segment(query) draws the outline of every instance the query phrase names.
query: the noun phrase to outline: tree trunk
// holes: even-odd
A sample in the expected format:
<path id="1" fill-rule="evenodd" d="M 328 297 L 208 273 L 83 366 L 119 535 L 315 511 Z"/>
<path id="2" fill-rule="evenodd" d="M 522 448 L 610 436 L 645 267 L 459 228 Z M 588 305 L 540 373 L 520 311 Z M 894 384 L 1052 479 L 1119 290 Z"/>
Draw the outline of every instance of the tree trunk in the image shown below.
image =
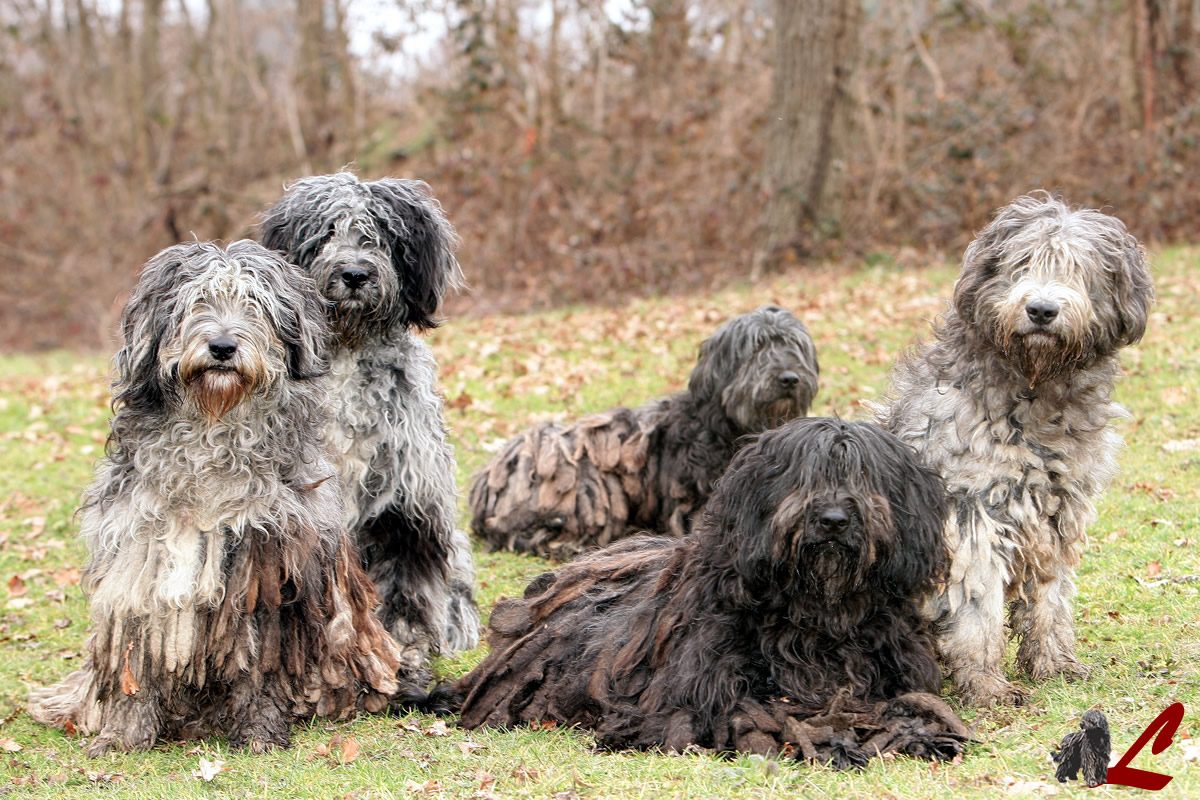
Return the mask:
<path id="1" fill-rule="evenodd" d="M 857 56 L 862 13 L 859 2 L 850 0 L 775 0 L 775 62 L 771 120 L 765 167 L 769 197 L 766 215 L 768 262 L 775 262 L 792 254 L 806 253 L 821 227 L 836 226 L 836 219 L 827 219 L 836 187 L 831 185 L 831 164 L 844 147 L 844 136 L 839 135 L 846 121 L 851 98 L 851 77 Z"/>
<path id="2" fill-rule="evenodd" d="M 300 39 L 295 78 L 296 104 L 304 152 L 322 161 L 322 156 L 329 151 L 329 83 L 328 79 L 325 14 L 324 0 L 296 0 Z"/>

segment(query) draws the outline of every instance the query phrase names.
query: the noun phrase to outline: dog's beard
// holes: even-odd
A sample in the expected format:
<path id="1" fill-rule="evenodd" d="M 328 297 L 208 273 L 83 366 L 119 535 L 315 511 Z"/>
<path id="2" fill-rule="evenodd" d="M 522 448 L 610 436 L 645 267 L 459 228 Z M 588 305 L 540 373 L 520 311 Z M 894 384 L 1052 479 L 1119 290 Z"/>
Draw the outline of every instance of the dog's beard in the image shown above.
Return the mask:
<path id="1" fill-rule="evenodd" d="M 222 418 L 245 399 L 253 389 L 251 382 L 240 372 L 234 369 L 219 367 L 211 367 L 195 373 L 185 380 L 198 408 L 210 419 L 217 420 Z"/>
<path id="2" fill-rule="evenodd" d="M 1007 336 L 1000 343 L 1000 349 L 1005 358 L 1027 379 L 1031 388 L 1071 371 L 1078 363 L 1082 355 L 1079 350 L 1065 341 L 1060 334 L 1039 331 Z"/>
<path id="3" fill-rule="evenodd" d="M 757 398 L 734 409 L 730 416 L 736 421 L 745 433 L 757 433 L 775 428 L 800 415 L 800 403 L 795 395 L 789 394 L 782 396 L 776 396 L 768 400 Z"/>
<path id="4" fill-rule="evenodd" d="M 328 320 L 331 328 L 340 343 L 347 346 L 357 346 L 374 331 L 388 324 L 394 312 L 393 304 L 386 300 L 382 291 L 378 285 L 361 288 L 350 294 L 343 290 L 325 293 Z"/>
<path id="5" fill-rule="evenodd" d="M 795 397 L 790 395 L 770 402 L 761 410 L 759 416 L 764 430 L 776 427 L 798 416 L 799 404 Z"/>
<path id="6" fill-rule="evenodd" d="M 809 588 L 809 594 L 829 603 L 838 601 L 856 592 L 862 583 L 863 566 L 860 552 L 843 542 L 828 540 L 803 546 L 800 551 L 798 567 L 802 580 Z"/>

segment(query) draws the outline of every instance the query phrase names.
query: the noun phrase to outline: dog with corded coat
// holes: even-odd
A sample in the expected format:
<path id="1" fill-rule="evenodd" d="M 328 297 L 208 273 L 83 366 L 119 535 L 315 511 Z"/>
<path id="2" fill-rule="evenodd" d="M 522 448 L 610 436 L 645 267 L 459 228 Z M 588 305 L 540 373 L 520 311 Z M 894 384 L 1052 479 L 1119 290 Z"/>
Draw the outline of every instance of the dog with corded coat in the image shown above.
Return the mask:
<path id="1" fill-rule="evenodd" d="M 401 646 L 422 658 L 469 649 L 479 641 L 479 619 L 474 597 L 474 570 L 469 538 L 456 525 L 455 459 L 447 438 L 433 352 L 417 334 L 437 326 L 436 313 L 447 290 L 460 284 L 462 273 L 453 252 L 458 240 L 438 201 L 421 181 L 391 178 L 363 182 L 348 172 L 296 180 L 263 218 L 261 240 L 313 277 L 321 293 L 330 327 L 331 397 L 335 409 L 326 432 L 346 495 L 346 522 L 382 600 L 379 616 Z"/>
<path id="2" fill-rule="evenodd" d="M 815 346 L 805 326 L 786 309 L 767 305 L 726 322 L 702 346 L 685 391 L 635 408 L 618 408 L 565 424 L 545 423 L 512 438 L 475 478 L 469 496 L 474 532 L 496 549 L 508 549 L 563 561 L 641 530 L 680 536 L 690 532 L 693 514 L 702 506 L 744 437 L 806 414 L 818 389 L 819 368 Z"/>
<path id="3" fill-rule="evenodd" d="M 33 692 L 27 708 L 34 719 L 92 735 L 87 754 L 148 749 L 161 739 L 220 736 L 256 752 L 288 744 L 290 724 L 317 716 L 339 719 L 361 710 L 380 711 L 399 695 L 422 692 L 430 675 L 423 662 L 406 658 L 373 614 L 378 599 L 345 528 L 338 479 L 322 444 L 327 407 L 324 318 L 315 284 L 297 269 L 254 242 L 184 244 L 165 250 L 147 263 L 122 315 L 124 343 L 114 360 L 114 410 L 107 452 L 82 507 L 82 535 L 90 553 L 82 584 L 89 595 L 92 627 L 84 666 L 60 684 Z"/>
<path id="4" fill-rule="evenodd" d="M 1001 210 L 966 249 L 951 306 L 934 330 L 933 341 L 910 354 L 895 369 L 890 401 L 879 410 L 880 423 L 915 448 L 946 479 L 951 505 L 944 536 L 953 558 L 949 575 L 927 607 L 938 632 L 940 652 L 964 701 L 978 705 L 1022 703 L 1026 692 L 1006 679 L 1003 669 L 1006 615 L 1019 644 L 1016 663 L 1031 680 L 1084 677 L 1089 669 L 1077 660 L 1072 604 L 1074 575 L 1095 509 L 1094 501 L 1114 475 L 1121 439 L 1111 423 L 1128 415 L 1111 397 L 1119 371 L 1118 352 L 1142 338 L 1154 295 L 1143 249 L 1118 219 L 1098 211 L 1072 208 L 1047 194 L 1019 198 Z"/>
<path id="5" fill-rule="evenodd" d="M 784 754 L 839 767 L 863 766 L 869 758 L 896 752 L 924 758 L 953 758 L 969 734 L 954 712 L 936 696 L 942 679 L 931 637 L 918 605 L 944 574 L 946 558 L 942 537 L 946 499 L 943 481 L 895 437 L 870 424 L 807 417 L 754 437 L 734 458 L 687 537 L 631 537 L 533 579 L 521 599 L 502 600 L 491 614 L 488 658 L 442 695 L 457 696 L 464 728 L 552 722 L 589 728 L 603 747 Z"/>

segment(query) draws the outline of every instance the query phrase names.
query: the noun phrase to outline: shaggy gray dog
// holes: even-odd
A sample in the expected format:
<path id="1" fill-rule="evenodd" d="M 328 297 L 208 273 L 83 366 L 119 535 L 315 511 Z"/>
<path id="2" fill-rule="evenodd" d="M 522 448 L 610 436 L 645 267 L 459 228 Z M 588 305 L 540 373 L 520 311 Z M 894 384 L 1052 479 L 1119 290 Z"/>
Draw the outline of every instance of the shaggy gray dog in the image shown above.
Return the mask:
<path id="1" fill-rule="evenodd" d="M 218 735 L 256 751 L 288 744 L 290 723 L 317 715 L 339 718 L 361 709 L 380 711 L 399 690 L 418 692 L 428 677 L 421 662 L 407 661 L 372 613 L 377 600 L 344 527 L 338 482 L 320 444 L 327 400 L 320 351 L 325 333 L 318 295 L 310 279 L 254 242 L 242 241 L 225 248 L 199 242 L 169 248 L 147 263 L 123 313 L 124 346 L 114 358 L 114 411 L 106 455 L 84 500 L 81 531 L 90 553 L 83 584 L 90 596 L 92 629 L 85 665 L 61 684 L 32 693 L 28 711 L 37 720 L 95 735 L 87 753 L 151 748 L 158 739 Z"/>
<path id="2" fill-rule="evenodd" d="M 529 552 L 561 561 L 644 528 L 677 536 L 690 531 L 692 514 L 703 504 L 736 451 L 740 438 L 806 414 L 816 392 L 819 369 L 814 345 L 805 326 L 783 308 L 766 306 L 728 321 L 703 343 L 686 391 L 633 409 L 619 408 L 566 425 L 544 424 L 515 437 L 475 479 L 469 495 L 474 531 L 495 548 Z"/>
<path id="3" fill-rule="evenodd" d="M 266 215 L 262 227 L 263 244 L 280 252 L 312 276 L 323 296 L 333 334 L 330 343 L 334 414 L 328 433 L 346 494 L 346 520 L 383 602 L 379 614 L 391 633 L 404 647 L 424 655 L 469 649 L 479 642 L 478 612 L 473 595 L 474 574 L 469 539 L 455 524 L 456 496 L 454 455 L 446 437 L 441 400 L 436 391 L 436 365 L 431 350 L 415 333 L 436 326 L 434 316 L 447 289 L 458 284 L 462 275 L 452 251 L 457 241 L 452 228 L 424 182 L 396 179 L 361 182 L 346 172 L 298 180 Z"/>
<path id="4" fill-rule="evenodd" d="M 934 329 L 934 341 L 911 354 L 895 368 L 890 405 L 880 410 L 880 421 L 924 456 L 945 477 L 953 506 L 945 531 L 953 562 L 949 577 L 931 605 L 942 656 L 963 699 L 972 704 L 1021 703 L 1023 692 L 1003 678 L 1005 604 L 1010 604 L 1012 629 L 1020 639 L 1017 663 L 1033 680 L 1086 675 L 1087 669 L 1076 660 L 1072 613 L 1073 575 L 1094 509 L 1093 501 L 1114 475 L 1120 438 L 1109 423 L 1126 412 L 1110 398 L 1118 371 L 1117 350 L 1141 339 L 1154 294 L 1141 247 L 1118 219 L 1093 210 L 1074 210 L 1045 194 L 1023 197 L 1003 209 L 966 250 L 951 309 Z"/>

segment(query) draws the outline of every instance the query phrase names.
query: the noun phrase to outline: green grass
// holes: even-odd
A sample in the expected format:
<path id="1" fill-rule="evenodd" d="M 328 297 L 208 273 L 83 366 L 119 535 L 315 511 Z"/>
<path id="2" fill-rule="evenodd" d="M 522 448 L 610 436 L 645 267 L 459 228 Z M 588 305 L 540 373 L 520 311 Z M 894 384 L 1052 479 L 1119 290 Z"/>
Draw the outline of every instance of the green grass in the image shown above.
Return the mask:
<path id="1" fill-rule="evenodd" d="M 108 401 L 105 359 L 64 354 L 0 357 L 0 582 L 0 792 L 32 797 L 473 797 L 775 797 L 983 797 L 1015 795 L 1026 780 L 1030 796 L 1082 794 L 1082 788 L 1054 784 L 1047 751 L 1093 704 L 1104 708 L 1113 726 L 1114 749 L 1122 753 L 1155 715 L 1178 699 L 1188 712 L 1173 747 L 1156 756 L 1146 748 L 1134 765 L 1176 776 L 1161 797 L 1200 797 L 1200 767 L 1179 740 L 1200 735 L 1200 450 L 1177 444 L 1200 437 L 1200 324 L 1192 308 L 1200 286 L 1200 250 L 1182 249 L 1158 253 L 1153 262 L 1159 299 L 1145 341 L 1124 355 L 1127 373 L 1116 394 L 1133 414 L 1121 427 L 1127 439 L 1119 476 L 1103 499 L 1080 572 L 1076 611 L 1080 658 L 1097 668 L 1087 682 L 1033 685 L 1030 704 L 1020 709 L 962 710 L 980 736 L 960 764 L 933 765 L 909 760 L 878 761 L 858 775 L 756 758 L 595 753 L 588 735 L 571 730 L 443 732 L 429 717 L 365 718 L 346 724 L 315 723 L 295 730 L 293 749 L 260 757 L 231 751 L 220 741 L 161 745 L 151 752 L 86 759 L 78 738 L 35 725 L 21 710 L 28 688 L 57 680 L 79 663 L 88 614 L 75 571 L 86 555 L 75 537 L 74 507 L 102 448 Z M 942 309 L 955 275 L 951 267 L 904 271 L 886 265 L 799 271 L 707 296 L 638 301 L 621 310 L 577 308 L 536 315 L 455 320 L 433 334 L 460 464 L 460 485 L 487 460 L 489 447 L 538 418 L 572 416 L 677 390 L 684 384 L 699 341 L 726 317 L 769 301 L 791 307 L 810 326 L 819 349 L 823 382 L 814 413 L 862 417 L 861 400 L 879 397 L 895 356 L 927 332 L 929 320 Z M 486 610 L 499 596 L 515 594 L 546 565 L 533 557 L 477 553 L 480 600 Z M 437 666 L 446 677 L 461 674 L 484 655 L 483 648 Z M 360 746 L 354 760 L 321 754 L 335 735 Z M 192 777 L 201 759 L 225 761 L 226 770 L 207 783 Z M 1111 795 L 1130 791 L 1108 786 L 1098 792 Z"/>

